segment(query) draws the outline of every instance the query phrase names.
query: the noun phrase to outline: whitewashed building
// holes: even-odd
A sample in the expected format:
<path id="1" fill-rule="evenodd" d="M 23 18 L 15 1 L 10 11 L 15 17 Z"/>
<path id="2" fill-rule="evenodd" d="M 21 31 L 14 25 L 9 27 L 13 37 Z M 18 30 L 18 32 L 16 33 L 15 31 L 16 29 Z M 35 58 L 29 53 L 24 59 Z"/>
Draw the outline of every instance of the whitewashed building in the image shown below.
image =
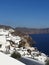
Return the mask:
<path id="1" fill-rule="evenodd" d="M 11 39 L 14 43 L 15 42 L 16 47 L 18 47 L 20 40 L 21 42 L 21 37 L 17 36 L 12 36 Z"/>

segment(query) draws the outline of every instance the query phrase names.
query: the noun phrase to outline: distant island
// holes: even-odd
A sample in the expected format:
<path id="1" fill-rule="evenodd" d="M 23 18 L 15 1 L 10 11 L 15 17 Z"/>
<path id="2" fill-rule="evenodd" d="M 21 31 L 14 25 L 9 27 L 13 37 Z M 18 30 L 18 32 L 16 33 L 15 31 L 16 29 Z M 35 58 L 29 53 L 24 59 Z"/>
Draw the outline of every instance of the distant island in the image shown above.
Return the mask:
<path id="1" fill-rule="evenodd" d="M 34 28 L 26 28 L 20 27 L 16 27 L 15 30 L 20 31 L 27 34 L 49 34 L 49 28 L 44 28 L 40 29 Z"/>
<path id="2" fill-rule="evenodd" d="M 1 25 L 0 24 L 0 28 L 4 28 L 7 29 L 11 28 L 18 32 L 20 32 L 24 34 L 49 34 L 49 28 L 43 28 L 37 29 L 39 28 L 33 28 L 21 27 L 12 28 L 11 26 Z"/>

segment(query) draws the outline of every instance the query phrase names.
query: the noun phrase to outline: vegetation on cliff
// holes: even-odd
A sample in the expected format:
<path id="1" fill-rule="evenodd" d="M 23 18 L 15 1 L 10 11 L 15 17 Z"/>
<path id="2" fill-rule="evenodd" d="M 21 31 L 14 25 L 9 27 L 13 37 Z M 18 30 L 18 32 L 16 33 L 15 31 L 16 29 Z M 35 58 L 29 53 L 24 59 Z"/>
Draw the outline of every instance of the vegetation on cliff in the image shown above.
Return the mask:
<path id="1" fill-rule="evenodd" d="M 21 58 L 21 54 L 17 52 L 18 53 L 15 52 L 11 54 L 11 58 L 12 57 L 16 59 L 20 59 Z"/>
<path id="2" fill-rule="evenodd" d="M 45 65 L 49 65 L 49 60 L 48 58 Z"/>

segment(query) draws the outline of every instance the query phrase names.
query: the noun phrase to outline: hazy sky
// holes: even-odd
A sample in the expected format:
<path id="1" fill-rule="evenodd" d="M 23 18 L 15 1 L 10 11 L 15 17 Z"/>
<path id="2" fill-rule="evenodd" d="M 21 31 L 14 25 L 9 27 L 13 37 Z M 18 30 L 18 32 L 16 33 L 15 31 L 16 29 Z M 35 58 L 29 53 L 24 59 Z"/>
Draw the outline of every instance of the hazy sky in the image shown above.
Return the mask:
<path id="1" fill-rule="evenodd" d="M 44 28 L 49 27 L 49 0 L 0 0 L 0 24 L 9 25 L 15 27 L 26 27 L 39 28 Z"/>

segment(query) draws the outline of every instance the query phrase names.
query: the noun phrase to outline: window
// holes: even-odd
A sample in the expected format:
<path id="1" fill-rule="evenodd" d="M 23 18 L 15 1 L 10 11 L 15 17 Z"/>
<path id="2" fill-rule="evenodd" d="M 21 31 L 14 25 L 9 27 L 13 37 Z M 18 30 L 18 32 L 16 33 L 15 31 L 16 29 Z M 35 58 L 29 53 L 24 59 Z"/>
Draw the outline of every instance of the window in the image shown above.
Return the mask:
<path id="1" fill-rule="evenodd" d="M 0 49 L 2 46 L 2 44 L 0 44 Z"/>

